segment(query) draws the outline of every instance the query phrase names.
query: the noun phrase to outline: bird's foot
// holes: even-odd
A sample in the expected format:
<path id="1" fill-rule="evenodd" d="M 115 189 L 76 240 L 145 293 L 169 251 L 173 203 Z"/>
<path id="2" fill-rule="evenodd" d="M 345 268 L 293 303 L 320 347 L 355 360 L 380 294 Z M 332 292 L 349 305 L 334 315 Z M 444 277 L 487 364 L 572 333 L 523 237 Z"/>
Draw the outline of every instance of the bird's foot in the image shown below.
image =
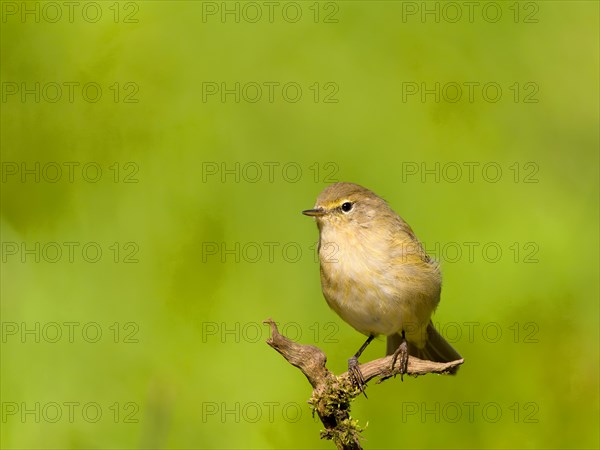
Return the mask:
<path id="1" fill-rule="evenodd" d="M 348 360 L 348 372 L 351 380 L 353 384 L 359 388 L 361 392 L 365 395 L 365 398 L 368 398 L 365 391 L 366 384 L 363 376 L 359 366 L 358 357 L 354 356 Z"/>
<path id="2" fill-rule="evenodd" d="M 408 363 L 408 349 L 407 340 L 403 339 L 397 350 L 394 352 L 392 361 L 391 370 L 393 371 L 396 361 L 400 357 L 399 365 L 402 382 L 403 380 L 403 374 L 407 373 Z"/>

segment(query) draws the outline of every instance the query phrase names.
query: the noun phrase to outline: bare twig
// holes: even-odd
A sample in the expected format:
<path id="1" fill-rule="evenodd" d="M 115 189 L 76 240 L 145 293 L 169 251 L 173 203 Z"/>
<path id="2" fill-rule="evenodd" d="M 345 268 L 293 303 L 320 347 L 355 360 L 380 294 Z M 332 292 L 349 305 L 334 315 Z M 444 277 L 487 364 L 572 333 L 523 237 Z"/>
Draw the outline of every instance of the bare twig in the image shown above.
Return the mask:
<path id="1" fill-rule="evenodd" d="M 327 359 L 323 351 L 316 347 L 297 343 L 280 334 L 276 325 L 271 318 L 263 322 L 271 326 L 271 336 L 266 343 L 280 353 L 288 362 L 301 370 L 313 387 L 313 392 L 309 403 L 325 427 L 321 434 L 321 438 L 333 440 L 338 449 L 361 449 L 360 440 L 360 434 L 362 430 L 358 425 L 357 421 L 352 419 L 349 414 L 351 401 L 362 392 L 352 382 L 347 372 L 337 376 L 326 368 Z M 416 376 L 431 373 L 443 374 L 455 372 L 464 361 L 463 359 L 447 363 L 441 363 L 423 360 L 409 356 L 407 374 Z M 398 364 L 391 371 L 392 355 L 360 365 L 360 369 L 366 382 L 375 378 L 379 378 L 377 384 L 401 372 Z"/>

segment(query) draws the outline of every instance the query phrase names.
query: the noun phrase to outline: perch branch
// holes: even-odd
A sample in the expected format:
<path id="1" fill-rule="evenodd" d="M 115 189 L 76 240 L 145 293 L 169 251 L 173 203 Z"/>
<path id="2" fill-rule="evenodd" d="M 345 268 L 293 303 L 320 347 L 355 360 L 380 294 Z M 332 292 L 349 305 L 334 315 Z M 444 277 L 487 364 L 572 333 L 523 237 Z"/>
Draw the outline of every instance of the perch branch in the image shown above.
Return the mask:
<path id="1" fill-rule="evenodd" d="M 271 326 L 271 336 L 266 343 L 281 354 L 289 363 L 298 368 L 307 378 L 313 388 L 313 392 L 309 403 L 322 422 L 325 428 L 321 433 L 321 438 L 333 440 L 338 449 L 350 449 L 355 450 L 362 449 L 360 442 L 360 432 L 362 431 L 357 422 L 350 417 L 350 402 L 362 392 L 352 382 L 347 372 L 337 376 L 326 368 L 327 358 L 323 351 L 314 346 L 299 344 L 280 334 L 276 325 L 271 318 L 263 322 Z M 441 363 L 423 360 L 409 356 L 407 374 L 416 376 L 431 373 L 443 374 L 454 373 L 465 360 L 462 359 L 446 363 Z M 399 363 L 391 371 L 392 355 L 365 363 L 359 366 L 366 382 L 378 377 L 377 384 L 400 373 Z"/>

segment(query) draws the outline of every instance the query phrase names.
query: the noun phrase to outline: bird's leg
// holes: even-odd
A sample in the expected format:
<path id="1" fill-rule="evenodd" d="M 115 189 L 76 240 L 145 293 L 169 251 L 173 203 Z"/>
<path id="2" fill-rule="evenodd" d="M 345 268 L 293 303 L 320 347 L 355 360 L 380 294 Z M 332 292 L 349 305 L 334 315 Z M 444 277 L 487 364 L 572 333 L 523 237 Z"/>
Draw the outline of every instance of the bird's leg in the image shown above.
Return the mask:
<path id="1" fill-rule="evenodd" d="M 355 385 L 357 385 L 363 394 L 367 397 L 364 388 L 365 382 L 359 367 L 358 359 L 364 351 L 374 338 L 371 334 L 364 343 L 359 349 L 353 357 L 348 360 L 348 370 L 350 377 Z"/>
<path id="2" fill-rule="evenodd" d="M 408 359 L 408 347 L 407 342 L 405 338 L 405 333 L 403 329 L 402 334 L 402 340 L 398 348 L 394 353 L 392 363 L 391 369 L 392 371 L 399 355 L 400 357 L 400 369 L 401 379 L 403 382 L 403 375 L 407 373 Z"/>

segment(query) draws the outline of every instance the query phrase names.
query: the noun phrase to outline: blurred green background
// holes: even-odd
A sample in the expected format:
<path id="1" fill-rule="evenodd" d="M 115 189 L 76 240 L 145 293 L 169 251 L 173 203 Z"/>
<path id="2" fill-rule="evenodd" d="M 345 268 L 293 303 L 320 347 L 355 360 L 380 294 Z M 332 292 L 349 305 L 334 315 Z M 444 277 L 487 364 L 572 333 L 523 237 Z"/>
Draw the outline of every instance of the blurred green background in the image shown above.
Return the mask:
<path id="1" fill-rule="evenodd" d="M 300 211 L 312 206 L 318 193 L 332 181 L 354 181 L 382 195 L 412 226 L 431 253 L 442 261 L 445 288 L 434 321 L 467 360 L 457 377 L 429 376 L 375 386 L 353 404 L 353 416 L 365 426 L 365 448 L 599 448 L 598 201 L 599 8 L 597 1 L 475 2 L 472 10 L 464 3 L 371 1 L 245 3 L 144 1 L 140 2 L 2 2 L 1 44 L 2 250 L 1 447 L 10 448 L 328 448 L 306 403 L 311 391 L 304 377 L 264 343 L 270 334 L 261 321 L 272 316 L 292 339 L 322 347 L 337 374 L 364 339 L 330 311 L 322 297 L 314 248 L 318 229 Z M 363 361 L 384 355 L 381 338 L 366 351 Z"/>

